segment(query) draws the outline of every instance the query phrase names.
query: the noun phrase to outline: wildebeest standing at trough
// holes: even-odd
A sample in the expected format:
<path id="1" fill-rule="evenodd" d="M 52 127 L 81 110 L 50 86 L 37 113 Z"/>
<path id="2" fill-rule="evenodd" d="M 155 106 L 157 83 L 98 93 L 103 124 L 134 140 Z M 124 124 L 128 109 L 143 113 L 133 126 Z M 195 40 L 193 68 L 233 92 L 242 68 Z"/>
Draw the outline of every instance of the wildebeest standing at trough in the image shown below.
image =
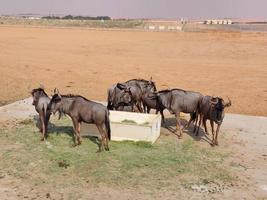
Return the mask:
<path id="1" fill-rule="evenodd" d="M 125 93 L 124 90 L 121 89 L 117 87 L 117 84 L 114 84 L 108 91 L 108 103 L 107 108 L 110 110 L 112 110 L 127 111 L 132 112 L 133 110 L 133 104 L 131 96 L 129 93 Z"/>
<path id="2" fill-rule="evenodd" d="M 165 108 L 160 103 L 157 97 L 157 96 L 154 95 L 154 93 L 148 92 L 142 95 L 142 101 L 144 109 L 145 114 L 146 113 L 150 113 L 151 108 L 156 110 L 156 113 L 157 115 L 160 110 L 160 113 L 162 117 L 163 125 L 165 122 L 165 118 L 163 112 Z"/>
<path id="3" fill-rule="evenodd" d="M 99 103 L 94 102 L 87 99 L 81 96 L 77 95 L 60 95 L 57 89 L 55 89 L 55 93 L 53 96 L 49 105 L 49 110 L 55 114 L 57 111 L 61 113 L 66 114 L 70 116 L 73 122 L 75 138 L 75 142 L 74 146 L 81 144 L 81 139 L 80 132 L 81 124 L 82 122 L 95 124 L 97 127 L 101 136 L 101 144 L 99 147 L 99 151 L 105 150 L 109 150 L 108 144 L 108 140 L 110 140 L 111 136 L 110 122 L 109 117 L 109 112 L 105 106 Z"/>
<path id="4" fill-rule="evenodd" d="M 191 117 L 190 120 L 186 126 L 189 126 L 190 123 L 196 119 L 194 118 L 198 116 L 197 115 L 199 108 L 200 103 L 202 99 L 203 95 L 197 92 L 181 90 L 182 89 L 173 89 L 169 90 L 165 90 L 155 93 L 157 96 L 159 102 L 162 106 L 170 111 L 170 113 L 175 114 L 176 120 L 176 131 L 180 130 L 179 131 L 180 133 L 179 138 L 183 137 L 182 136 L 181 124 L 180 117 L 180 112 L 189 113 L 190 113 Z"/>
<path id="5" fill-rule="evenodd" d="M 123 95 L 122 94 L 121 92 L 119 93 L 118 91 L 123 91 L 127 93 L 131 92 L 132 100 L 131 104 L 132 103 L 138 108 L 139 112 L 142 112 L 142 108 L 141 103 L 142 105 L 141 98 L 142 94 L 143 94 L 149 91 L 156 92 L 156 88 L 155 84 L 152 80 L 152 76 L 149 81 L 142 79 L 133 79 L 126 81 L 126 82 L 113 85 L 108 91 L 108 109 L 113 110 L 116 105 L 115 99 L 118 99 L 119 95 Z"/>
<path id="6" fill-rule="evenodd" d="M 39 115 L 40 125 L 40 131 L 42 135 L 41 138 L 42 142 L 47 136 L 48 128 L 48 124 L 50 117 L 51 114 L 47 109 L 51 99 L 49 97 L 42 88 L 36 88 L 31 91 L 31 94 L 33 98 L 33 102 L 32 105 L 34 105 L 36 110 L 37 111 Z"/>
<path id="7" fill-rule="evenodd" d="M 199 128 L 202 122 L 203 123 L 205 130 L 206 133 L 208 134 L 206 123 L 207 120 L 210 120 L 210 122 L 212 130 L 212 145 L 218 145 L 218 134 L 222 123 L 224 118 L 224 108 L 231 106 L 231 102 L 230 98 L 229 100 L 226 104 L 223 99 L 219 97 L 206 96 L 201 100 L 199 112 L 200 117 L 199 122 Z M 214 135 L 214 122 L 217 124 L 216 132 Z M 196 134 L 197 136 L 199 131 L 199 129 Z"/>

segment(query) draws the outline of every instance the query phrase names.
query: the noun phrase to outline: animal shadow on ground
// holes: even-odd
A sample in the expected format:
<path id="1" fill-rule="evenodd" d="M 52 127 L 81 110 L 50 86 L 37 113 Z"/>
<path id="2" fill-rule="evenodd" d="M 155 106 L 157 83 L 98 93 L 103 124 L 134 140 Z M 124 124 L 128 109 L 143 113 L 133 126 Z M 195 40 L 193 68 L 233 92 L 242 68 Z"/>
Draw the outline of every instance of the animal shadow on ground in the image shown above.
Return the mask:
<path id="1" fill-rule="evenodd" d="M 98 145 L 99 150 L 101 146 L 101 139 L 100 141 L 99 137 L 93 136 L 82 136 L 83 138 L 87 138 L 95 144 Z"/>
<path id="2" fill-rule="evenodd" d="M 61 133 L 69 135 L 71 137 L 72 137 L 73 142 L 75 141 L 73 127 L 71 126 L 57 126 L 54 124 L 50 122 L 48 124 L 48 138 L 50 134 L 57 134 Z M 87 138 L 94 143 L 98 145 L 99 148 L 101 144 L 99 137 L 91 136 L 82 136 L 83 138 Z M 40 126 L 39 117 L 40 116 L 36 115 L 34 117 L 35 124 L 38 129 Z"/>
<path id="3" fill-rule="evenodd" d="M 48 135 L 51 134 L 55 134 L 64 133 L 68 135 L 73 137 L 74 133 L 73 135 L 73 127 L 71 126 L 57 126 L 49 121 L 48 124 Z M 40 116 L 36 115 L 34 117 L 35 124 L 38 129 L 40 129 L 40 124 L 39 117 Z"/>
<path id="4" fill-rule="evenodd" d="M 194 129 L 195 123 L 191 123 L 191 125 L 187 128 L 183 130 L 184 131 L 182 132 L 187 134 L 195 140 L 198 141 L 203 140 L 211 145 L 212 144 L 211 141 L 207 135 L 202 127 L 199 128 L 199 134 L 197 137 L 195 133 L 194 134 Z M 165 121 L 165 125 L 164 123 L 163 128 L 167 129 L 168 131 L 172 133 L 176 136 L 178 137 L 179 132 L 176 132 L 176 119 L 174 118 L 166 118 Z M 183 127 L 187 124 L 188 121 L 184 119 L 181 119 L 182 128 Z"/>

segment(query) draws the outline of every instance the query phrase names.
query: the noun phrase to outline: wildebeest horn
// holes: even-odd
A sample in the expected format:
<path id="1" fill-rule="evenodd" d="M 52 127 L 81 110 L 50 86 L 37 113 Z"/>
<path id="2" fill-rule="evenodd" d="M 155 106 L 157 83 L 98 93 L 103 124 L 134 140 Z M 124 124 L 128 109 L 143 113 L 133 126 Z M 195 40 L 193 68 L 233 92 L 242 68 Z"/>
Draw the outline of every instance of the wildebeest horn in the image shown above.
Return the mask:
<path id="1" fill-rule="evenodd" d="M 54 89 L 54 94 L 59 94 L 59 92 L 57 88 Z"/>
<path id="2" fill-rule="evenodd" d="M 218 101 L 218 97 L 212 97 L 212 98 L 209 102 L 214 105 L 218 103 L 219 99 Z M 215 99 L 215 101 L 212 100 Z"/>
<path id="3" fill-rule="evenodd" d="M 223 105 L 226 107 L 230 107 L 232 103 L 231 102 L 230 98 L 227 96 L 228 100 L 228 102 Z"/>
<path id="4" fill-rule="evenodd" d="M 124 84 L 119 83 L 118 82 L 116 86 L 120 89 L 123 90 L 127 88 Z"/>
<path id="5" fill-rule="evenodd" d="M 150 78 L 150 81 L 152 81 L 152 75 Z"/>

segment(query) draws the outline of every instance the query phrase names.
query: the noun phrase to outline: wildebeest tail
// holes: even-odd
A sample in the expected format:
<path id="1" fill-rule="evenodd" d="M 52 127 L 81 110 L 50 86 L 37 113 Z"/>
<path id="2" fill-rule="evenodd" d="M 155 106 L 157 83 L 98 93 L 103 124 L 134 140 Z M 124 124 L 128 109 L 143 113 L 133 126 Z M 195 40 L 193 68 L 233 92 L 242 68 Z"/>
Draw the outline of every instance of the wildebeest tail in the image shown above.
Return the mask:
<path id="1" fill-rule="evenodd" d="M 107 110 L 105 114 L 105 124 L 108 136 L 109 140 L 111 139 L 111 131 L 110 124 L 109 115 L 109 111 Z"/>

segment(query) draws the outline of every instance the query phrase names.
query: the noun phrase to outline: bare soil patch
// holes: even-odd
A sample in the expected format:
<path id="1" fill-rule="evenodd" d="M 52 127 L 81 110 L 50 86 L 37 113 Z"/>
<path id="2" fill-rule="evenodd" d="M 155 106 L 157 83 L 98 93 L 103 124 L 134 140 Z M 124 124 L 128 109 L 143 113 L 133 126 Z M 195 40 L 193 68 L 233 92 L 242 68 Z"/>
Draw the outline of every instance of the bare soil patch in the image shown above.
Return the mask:
<path id="1" fill-rule="evenodd" d="M 0 27 L 0 72 L 1 76 L 0 97 L 0 105 L 30 96 L 29 90 L 42 84 L 50 91 L 56 86 L 64 93 L 78 93 L 92 99 L 105 100 L 107 88 L 114 83 L 134 78 L 149 78 L 151 75 L 156 82 L 159 90 L 174 87 L 197 91 L 212 95 L 229 96 L 234 103 L 229 112 L 244 114 L 267 116 L 267 35 L 263 33 L 225 33 L 219 32 L 197 33 L 177 33 L 93 30 L 45 28 L 34 28 Z"/>

